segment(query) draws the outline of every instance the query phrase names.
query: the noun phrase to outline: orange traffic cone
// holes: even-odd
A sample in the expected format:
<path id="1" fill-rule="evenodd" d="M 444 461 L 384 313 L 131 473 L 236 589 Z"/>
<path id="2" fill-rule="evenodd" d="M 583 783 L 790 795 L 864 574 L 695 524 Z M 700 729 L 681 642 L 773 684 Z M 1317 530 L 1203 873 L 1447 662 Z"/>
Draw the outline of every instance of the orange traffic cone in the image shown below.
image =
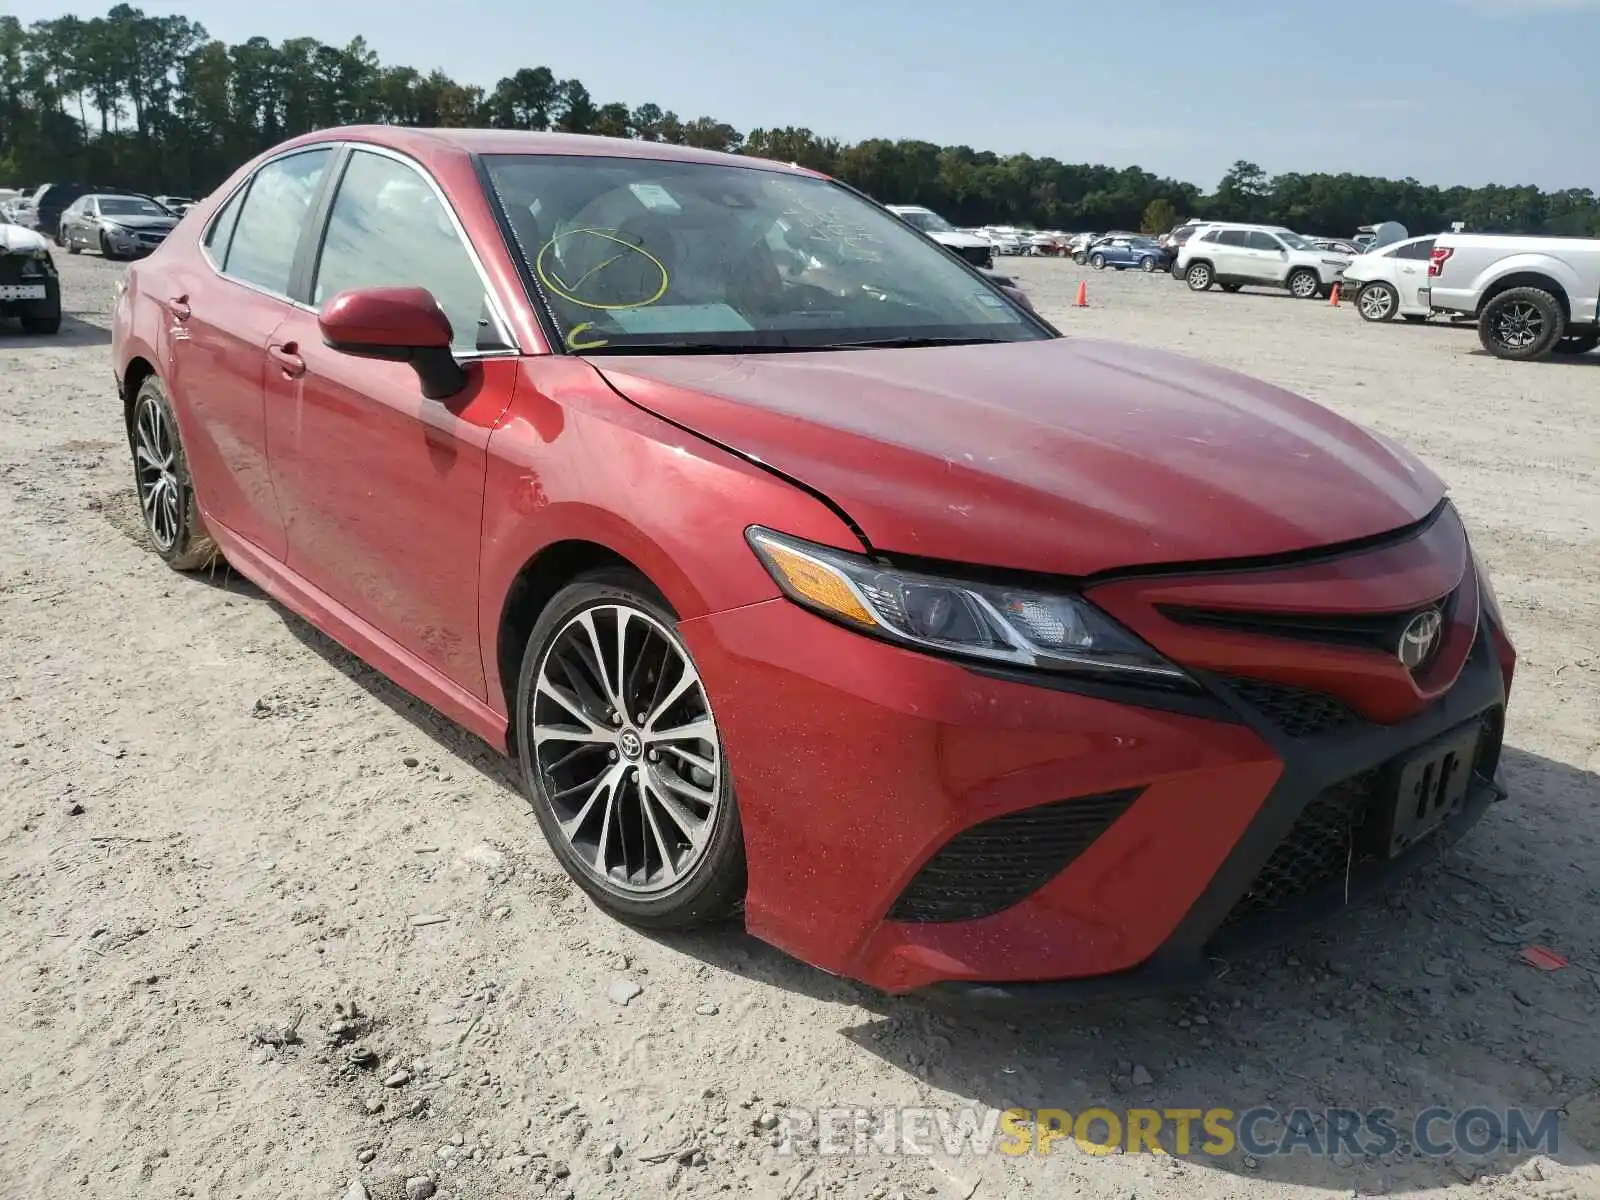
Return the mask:
<path id="1" fill-rule="evenodd" d="M 1331 290 L 1329 302 L 1330 306 L 1335 307 L 1340 307 L 1340 300 L 1341 284 L 1336 281 Z"/>
<path id="2" fill-rule="evenodd" d="M 1076 296 L 1075 307 L 1087 307 L 1087 292 L 1086 281 L 1080 281 Z"/>

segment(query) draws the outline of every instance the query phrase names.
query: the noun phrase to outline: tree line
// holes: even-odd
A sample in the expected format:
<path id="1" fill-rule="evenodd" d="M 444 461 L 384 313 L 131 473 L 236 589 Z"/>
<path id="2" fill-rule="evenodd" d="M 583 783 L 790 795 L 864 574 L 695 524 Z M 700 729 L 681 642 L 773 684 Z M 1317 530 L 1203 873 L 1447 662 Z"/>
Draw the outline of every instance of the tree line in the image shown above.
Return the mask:
<path id="1" fill-rule="evenodd" d="M 160 193 L 203 195 L 255 154 L 301 132 L 350 123 L 558 130 L 669 142 L 797 162 L 846 181 L 883 202 L 927 205 L 958 225 L 1001 224 L 1080 231 L 1122 228 L 1161 232 L 1186 216 L 1280 224 L 1310 233 L 1347 235 L 1364 223 L 1396 219 L 1414 232 L 1434 232 L 1460 220 L 1470 229 L 1600 236 L 1600 199 L 1587 188 L 1547 193 L 1531 186 L 1446 187 L 1349 174 L 1268 174 L 1253 162 L 1237 161 L 1208 194 L 1196 185 L 1131 167 L 1065 163 L 1052 158 L 877 137 L 850 144 L 799 127 L 741 130 L 713 116 L 683 117 L 654 103 L 601 102 L 576 78 L 561 78 L 546 66 L 524 68 L 486 88 L 410 67 L 385 65 L 360 37 L 340 48 L 307 37 L 224 44 L 187 16 L 152 16 L 124 3 L 92 20 L 66 15 L 25 26 L 13 16 L 0 16 L 0 187 L 67 180 Z"/>

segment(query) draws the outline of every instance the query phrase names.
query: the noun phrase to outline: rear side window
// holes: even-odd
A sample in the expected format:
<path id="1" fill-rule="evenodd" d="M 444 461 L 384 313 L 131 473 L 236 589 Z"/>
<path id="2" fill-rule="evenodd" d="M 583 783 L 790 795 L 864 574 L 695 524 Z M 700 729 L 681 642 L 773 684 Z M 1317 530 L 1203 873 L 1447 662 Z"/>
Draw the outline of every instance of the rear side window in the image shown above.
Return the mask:
<path id="1" fill-rule="evenodd" d="M 225 261 L 247 187 L 241 187 L 227 202 L 213 220 L 203 243 L 213 262 L 220 264 Z"/>
<path id="2" fill-rule="evenodd" d="M 1217 240 L 1220 244 L 1235 247 L 1243 247 L 1247 244 L 1246 237 L 1246 231 L 1236 230 L 1228 230 L 1220 233 Z"/>
<path id="3" fill-rule="evenodd" d="M 1396 258 L 1415 260 L 1429 260 L 1435 244 L 1435 239 L 1426 239 L 1399 248 L 1395 255 Z"/>
<path id="4" fill-rule="evenodd" d="M 393 158 L 356 150 L 338 186 L 318 264 L 312 300 L 317 305 L 350 288 L 390 286 L 421 287 L 430 291 L 451 323 L 455 351 L 493 348 L 506 344 L 490 314 L 483 282 L 444 205 L 430 183 L 414 168 Z"/>
<path id="5" fill-rule="evenodd" d="M 1214 230 L 1208 230 L 1198 235 L 1197 241 L 1207 243 L 1216 243 L 1218 240 L 1218 231 Z"/>
<path id="6" fill-rule="evenodd" d="M 223 267 L 225 274 L 278 294 L 287 296 L 299 241 L 314 197 L 332 157 L 332 149 L 319 149 L 292 155 L 266 164 L 253 177 L 238 216 Z"/>

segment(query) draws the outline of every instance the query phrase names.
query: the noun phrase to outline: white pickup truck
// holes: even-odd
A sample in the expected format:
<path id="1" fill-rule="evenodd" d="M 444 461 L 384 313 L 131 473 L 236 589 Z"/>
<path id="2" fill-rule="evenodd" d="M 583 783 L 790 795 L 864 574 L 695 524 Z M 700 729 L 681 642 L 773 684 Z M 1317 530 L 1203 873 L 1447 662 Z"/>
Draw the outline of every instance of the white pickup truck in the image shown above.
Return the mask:
<path id="1" fill-rule="evenodd" d="M 1427 301 L 1431 311 L 1476 317 L 1482 346 L 1497 357 L 1528 362 L 1553 354 L 1585 354 L 1600 344 L 1600 239 L 1457 233 L 1437 237 L 1429 263 Z"/>

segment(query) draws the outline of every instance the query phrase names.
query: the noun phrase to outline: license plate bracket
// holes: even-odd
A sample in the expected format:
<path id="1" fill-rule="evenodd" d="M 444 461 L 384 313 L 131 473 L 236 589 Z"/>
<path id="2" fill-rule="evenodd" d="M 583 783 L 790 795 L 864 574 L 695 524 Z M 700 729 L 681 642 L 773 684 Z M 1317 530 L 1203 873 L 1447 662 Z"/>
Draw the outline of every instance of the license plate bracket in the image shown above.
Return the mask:
<path id="1" fill-rule="evenodd" d="M 1383 842 L 1390 858 L 1403 854 L 1438 828 L 1463 808 L 1470 788 L 1479 744 L 1483 735 L 1483 722 L 1474 720 L 1417 749 L 1397 763 L 1390 776 L 1393 801 Z"/>

